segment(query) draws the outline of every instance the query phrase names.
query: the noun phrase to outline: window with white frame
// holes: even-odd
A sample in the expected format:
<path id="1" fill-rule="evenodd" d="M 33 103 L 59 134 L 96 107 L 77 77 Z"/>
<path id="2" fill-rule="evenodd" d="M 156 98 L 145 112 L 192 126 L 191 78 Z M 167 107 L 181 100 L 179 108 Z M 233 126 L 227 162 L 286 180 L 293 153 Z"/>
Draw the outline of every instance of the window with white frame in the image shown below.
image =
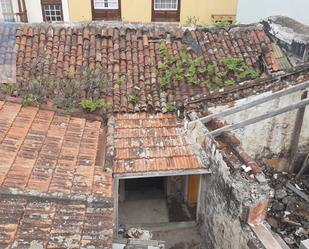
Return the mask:
<path id="1" fill-rule="evenodd" d="M 118 4 L 118 0 L 94 0 L 94 9 L 117 9 L 119 8 Z"/>
<path id="2" fill-rule="evenodd" d="M 154 10 L 178 10 L 178 0 L 154 0 Z"/>
<path id="3" fill-rule="evenodd" d="M 44 20 L 48 22 L 55 21 L 63 21 L 63 19 L 61 5 L 57 4 L 46 4 L 42 5 L 43 10 Z"/>
<path id="4" fill-rule="evenodd" d="M 3 16 L 5 22 L 6 21 L 14 21 L 15 18 L 14 17 L 12 4 L 11 0 L 0 0 L 0 8 L 1 16 Z"/>

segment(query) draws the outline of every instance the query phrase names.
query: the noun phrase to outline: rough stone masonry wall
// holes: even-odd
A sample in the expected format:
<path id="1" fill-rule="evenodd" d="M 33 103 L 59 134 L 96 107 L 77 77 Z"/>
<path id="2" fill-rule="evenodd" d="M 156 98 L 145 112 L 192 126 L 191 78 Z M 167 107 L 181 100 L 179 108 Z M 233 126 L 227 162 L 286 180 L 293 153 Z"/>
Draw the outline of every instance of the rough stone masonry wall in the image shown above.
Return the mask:
<path id="1" fill-rule="evenodd" d="M 292 139 L 292 135 L 296 118 L 297 110 L 285 113 L 284 113 L 269 119 L 264 120 L 237 130 L 234 132 L 240 140 L 243 148 L 253 157 L 259 156 L 263 157 L 271 155 L 288 155 L 288 153 Z M 241 112 L 239 112 L 223 118 L 227 123 L 235 123 L 264 114 L 269 111 L 289 105 L 300 101 L 303 90 L 294 93 L 259 105 Z M 309 145 L 309 108 L 307 107 L 305 112 L 299 144 L 300 147 Z M 273 92 L 265 92 L 265 93 L 248 97 L 237 101 L 233 104 L 236 106 L 242 105 L 263 97 L 270 95 Z M 228 104 L 211 108 L 210 111 L 214 113 L 220 112 L 228 108 Z M 282 161 L 281 165 L 275 165 L 280 169 L 284 170 L 286 166 L 286 161 Z M 307 90 L 309 93 L 309 88 Z"/>
<path id="2" fill-rule="evenodd" d="M 208 137 L 204 137 L 207 131 L 202 123 L 197 122 L 193 125 L 189 125 L 187 131 L 187 137 L 193 142 L 200 143 L 202 147 L 208 156 L 208 160 L 212 173 L 208 176 L 204 176 L 201 182 L 201 190 L 198 217 L 201 235 L 206 243 L 208 248 L 219 249 L 251 249 L 264 248 L 247 223 L 248 214 L 251 207 L 266 200 L 267 201 L 270 190 L 267 184 L 260 184 L 256 182 L 248 183 L 238 175 L 231 175 L 229 168 L 224 158 L 224 154 L 217 149 L 217 145 L 215 141 Z"/>

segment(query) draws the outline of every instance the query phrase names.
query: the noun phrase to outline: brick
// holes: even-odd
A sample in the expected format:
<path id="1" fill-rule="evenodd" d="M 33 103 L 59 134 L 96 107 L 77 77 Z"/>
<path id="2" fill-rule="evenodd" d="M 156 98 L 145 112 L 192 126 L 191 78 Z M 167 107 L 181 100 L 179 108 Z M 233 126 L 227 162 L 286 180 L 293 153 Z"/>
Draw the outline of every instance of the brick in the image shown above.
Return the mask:
<path id="1" fill-rule="evenodd" d="M 251 225 L 255 225 L 259 224 L 263 222 L 266 216 L 269 203 L 269 200 L 267 199 L 260 201 L 257 203 L 255 203 L 249 207 L 249 210 L 247 219 L 247 223 Z"/>

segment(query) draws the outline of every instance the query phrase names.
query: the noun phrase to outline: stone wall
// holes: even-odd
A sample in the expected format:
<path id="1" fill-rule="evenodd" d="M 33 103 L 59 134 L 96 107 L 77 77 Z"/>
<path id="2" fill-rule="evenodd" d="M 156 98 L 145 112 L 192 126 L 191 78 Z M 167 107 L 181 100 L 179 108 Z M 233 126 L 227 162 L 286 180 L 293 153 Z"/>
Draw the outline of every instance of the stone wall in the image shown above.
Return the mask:
<path id="1" fill-rule="evenodd" d="M 288 112 L 245 127 L 234 131 L 235 133 L 240 140 L 243 148 L 253 157 L 259 156 L 264 157 L 272 155 L 279 155 L 288 156 L 288 153 L 292 139 L 292 134 L 294 127 L 297 111 L 298 110 Z M 294 93 L 259 105 L 241 112 L 238 112 L 222 119 L 228 123 L 235 123 L 264 114 L 269 111 L 289 105 L 300 101 L 303 90 Z M 299 144 L 300 147 L 309 145 L 309 107 L 307 107 L 305 112 Z M 254 100 L 270 95 L 273 92 L 269 91 L 261 94 L 252 96 L 237 101 L 232 104 L 235 106 L 243 105 Z M 228 105 L 219 105 L 210 109 L 211 112 L 216 113 L 226 109 L 230 106 Z M 279 168 L 277 169 L 285 170 L 288 161 L 286 160 L 274 166 Z"/>
<path id="2" fill-rule="evenodd" d="M 185 195 L 185 189 L 186 185 L 185 176 L 170 176 L 165 180 L 167 180 L 166 193 L 168 198 L 174 198 L 180 202 L 184 201 Z"/>
<path id="3" fill-rule="evenodd" d="M 207 155 L 212 174 L 201 178 L 201 192 L 198 213 L 198 219 L 200 227 L 200 232 L 207 244 L 207 248 L 234 249 L 249 249 L 264 248 L 259 239 L 255 236 L 250 227 L 247 223 L 249 214 L 252 212 L 250 220 L 261 222 L 264 218 L 267 209 L 267 205 L 259 205 L 257 204 L 267 202 L 271 193 L 270 189 L 266 183 L 260 183 L 254 180 L 249 181 L 243 178 L 240 174 L 236 173 L 231 174 L 230 169 L 226 161 L 224 153 L 218 149 L 218 143 L 210 137 L 206 137 L 207 130 L 202 123 L 198 121 L 187 126 L 187 137 L 193 142 L 199 143 Z M 253 206 L 258 207 L 258 210 L 250 211 Z"/>

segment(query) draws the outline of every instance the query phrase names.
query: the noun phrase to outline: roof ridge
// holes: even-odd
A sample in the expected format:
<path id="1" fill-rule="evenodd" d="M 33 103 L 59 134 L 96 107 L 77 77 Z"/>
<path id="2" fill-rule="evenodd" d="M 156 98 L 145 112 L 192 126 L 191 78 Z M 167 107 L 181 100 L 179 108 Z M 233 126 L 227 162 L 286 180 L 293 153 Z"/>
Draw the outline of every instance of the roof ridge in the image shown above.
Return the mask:
<path id="1" fill-rule="evenodd" d="M 85 22 L 68 22 L 38 23 L 19 23 L 15 24 L 17 29 L 20 27 L 30 27 L 28 28 L 37 27 L 42 27 L 46 28 L 50 27 L 59 28 L 103 28 L 124 29 L 122 28 L 135 30 L 142 29 L 146 30 L 155 29 L 159 29 L 169 31 L 180 30 L 184 31 L 186 30 L 195 31 L 199 31 L 204 29 L 215 30 L 227 29 L 223 27 L 219 27 L 213 24 L 194 25 L 192 26 L 184 24 L 173 24 L 165 23 L 167 24 L 159 23 L 145 23 L 131 22 L 109 21 L 89 21 Z M 250 30 L 257 29 L 262 30 L 264 29 L 262 23 L 256 22 L 257 23 L 243 24 L 234 24 L 229 26 L 228 30 Z"/>

